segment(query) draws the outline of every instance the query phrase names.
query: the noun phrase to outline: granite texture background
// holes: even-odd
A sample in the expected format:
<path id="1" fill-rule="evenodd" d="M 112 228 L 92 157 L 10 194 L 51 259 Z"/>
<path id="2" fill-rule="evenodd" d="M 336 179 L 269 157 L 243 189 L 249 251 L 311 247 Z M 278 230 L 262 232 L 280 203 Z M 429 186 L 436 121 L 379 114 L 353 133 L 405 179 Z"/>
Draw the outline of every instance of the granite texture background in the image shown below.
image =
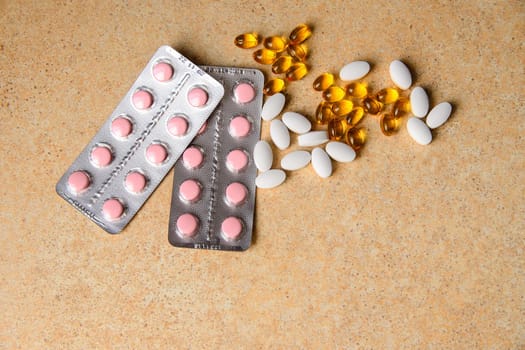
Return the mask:
<path id="1" fill-rule="evenodd" d="M 174 348 L 181 349 L 519 349 L 525 347 L 525 199 L 524 84 L 525 3 L 521 1 L 344 1 L 204 2 L 8 1 L 0 1 L 0 181 L 1 296 L 0 349 Z M 248 252 L 234 253 L 174 248 L 166 241 L 172 180 L 171 172 L 124 232 L 114 236 L 106 234 L 55 194 L 55 183 L 109 115 L 156 48 L 167 43 L 200 64 L 257 67 L 270 77 L 270 70 L 253 62 L 250 50 L 237 49 L 232 42 L 237 34 L 255 30 L 263 35 L 286 34 L 302 21 L 314 26 L 314 35 L 309 41 L 311 72 L 304 80 L 289 85 L 287 109 L 312 115 L 322 97 L 310 87 L 315 77 L 325 71 L 337 72 L 344 63 L 364 58 L 374 67 L 366 79 L 374 89 L 389 86 L 388 65 L 392 59 L 403 58 L 413 71 L 415 84 L 426 87 L 433 105 L 445 100 L 452 102 L 455 110 L 449 122 L 434 132 L 434 142 L 425 148 L 412 142 L 404 126 L 396 136 L 383 137 L 373 116 L 362 122 L 369 130 L 368 142 L 353 164 L 336 164 L 333 176 L 324 180 L 316 176 L 311 167 L 291 173 L 281 188 L 257 191 L 255 240 Z M 268 139 L 268 124 L 264 125 L 262 138 Z"/>

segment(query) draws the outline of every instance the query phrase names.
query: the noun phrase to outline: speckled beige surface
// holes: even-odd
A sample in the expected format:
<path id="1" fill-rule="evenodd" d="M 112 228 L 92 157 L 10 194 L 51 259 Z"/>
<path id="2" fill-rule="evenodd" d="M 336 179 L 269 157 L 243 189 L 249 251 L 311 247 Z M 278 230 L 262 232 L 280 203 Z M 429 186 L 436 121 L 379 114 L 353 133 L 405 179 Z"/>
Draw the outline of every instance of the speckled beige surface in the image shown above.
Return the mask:
<path id="1" fill-rule="evenodd" d="M 158 1 L 148 5 L 143 2 L 5 1 L 0 1 L 0 159 L 1 302 L 0 345 L 2 349 L 186 348 L 199 349 L 517 349 L 525 347 L 525 234 L 525 156 L 524 127 L 525 7 L 522 1 L 402 1 L 394 2 L 322 1 L 303 6 L 304 1 L 249 2 L 245 1 L 209 2 Z M 172 178 L 170 174 L 123 233 L 111 237 L 54 194 L 55 183 L 103 123 L 157 47 L 168 43 L 198 63 L 256 67 L 250 52 L 233 47 L 233 36 L 253 29 L 264 35 L 285 34 L 302 21 L 315 26 L 310 45 L 312 71 L 303 81 L 290 85 L 287 109 L 312 115 L 321 97 L 310 88 L 314 77 L 324 71 L 336 72 L 344 63 L 363 58 L 374 67 L 367 80 L 375 89 L 389 84 L 388 62 L 399 57 L 407 62 L 414 73 L 415 83 L 429 90 L 432 105 L 447 99 L 455 105 L 452 119 L 434 133 L 435 139 L 427 148 L 413 143 L 404 128 L 390 139 L 381 135 L 374 117 L 363 122 L 369 130 L 368 143 L 354 163 L 336 165 L 333 177 L 322 181 L 310 167 L 291 174 L 281 188 L 257 192 L 255 243 L 244 254 L 174 248 L 166 241 Z M 262 137 L 268 139 L 268 128 L 265 124 Z"/>

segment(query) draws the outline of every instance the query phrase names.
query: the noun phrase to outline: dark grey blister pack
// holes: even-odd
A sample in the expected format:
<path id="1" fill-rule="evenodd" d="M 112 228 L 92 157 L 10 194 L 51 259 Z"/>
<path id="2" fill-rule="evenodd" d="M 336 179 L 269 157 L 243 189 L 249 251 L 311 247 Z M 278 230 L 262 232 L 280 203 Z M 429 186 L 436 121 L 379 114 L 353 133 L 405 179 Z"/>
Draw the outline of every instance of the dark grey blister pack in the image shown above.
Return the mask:
<path id="1" fill-rule="evenodd" d="M 253 149 L 260 137 L 261 120 L 260 116 L 262 108 L 264 77 L 261 71 L 253 69 L 226 67 L 200 66 L 209 74 L 222 83 L 225 89 L 225 96 L 208 121 L 206 129 L 193 140 L 192 145 L 201 149 L 204 154 L 203 164 L 197 169 L 189 169 L 184 163 L 184 156 L 177 161 L 174 167 L 174 177 L 169 226 L 169 241 L 173 246 L 202 249 L 241 251 L 246 250 L 251 244 L 254 220 L 255 200 L 255 180 L 257 172 L 253 159 Z M 247 188 L 247 198 L 240 206 L 231 205 L 225 198 L 227 185 L 239 182 Z M 181 198 L 180 189 L 181 184 L 189 179 L 197 180 L 201 186 L 201 194 L 198 201 L 189 203 Z M 248 164 L 242 171 L 236 172 L 226 166 L 226 160 L 231 150 L 244 150 L 248 156 Z M 247 117 L 251 124 L 249 135 L 237 139 L 230 132 L 230 121 L 238 115 Z M 229 217 L 239 218 L 242 223 L 242 233 L 238 239 L 227 239 L 222 231 L 222 222 Z M 198 219 L 198 229 L 192 235 L 182 235 L 177 226 L 177 219 L 188 212 Z M 238 103 L 235 92 L 239 84 L 251 84 L 255 94 L 253 100 L 246 103 Z"/>

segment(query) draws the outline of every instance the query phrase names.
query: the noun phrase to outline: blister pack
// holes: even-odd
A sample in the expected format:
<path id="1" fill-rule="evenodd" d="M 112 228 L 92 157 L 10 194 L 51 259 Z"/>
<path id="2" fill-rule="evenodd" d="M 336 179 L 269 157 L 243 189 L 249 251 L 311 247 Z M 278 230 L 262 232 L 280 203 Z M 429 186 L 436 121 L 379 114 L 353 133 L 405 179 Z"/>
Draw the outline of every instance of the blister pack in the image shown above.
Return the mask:
<path id="1" fill-rule="evenodd" d="M 174 180 L 169 225 L 169 240 L 172 245 L 180 247 L 221 250 L 245 250 L 250 246 L 252 237 L 255 203 L 255 185 L 256 169 L 253 159 L 253 149 L 260 136 L 260 130 L 264 77 L 261 71 L 253 69 L 208 66 L 202 68 L 225 86 L 225 97 L 208 120 L 206 126 L 193 141 L 174 166 Z"/>
<path id="2" fill-rule="evenodd" d="M 223 86 L 184 56 L 168 46 L 162 46 L 156 52 L 105 123 L 58 182 L 56 186 L 57 193 L 72 205 L 109 233 L 118 233 L 125 227 L 166 175 L 222 99 L 224 92 Z"/>

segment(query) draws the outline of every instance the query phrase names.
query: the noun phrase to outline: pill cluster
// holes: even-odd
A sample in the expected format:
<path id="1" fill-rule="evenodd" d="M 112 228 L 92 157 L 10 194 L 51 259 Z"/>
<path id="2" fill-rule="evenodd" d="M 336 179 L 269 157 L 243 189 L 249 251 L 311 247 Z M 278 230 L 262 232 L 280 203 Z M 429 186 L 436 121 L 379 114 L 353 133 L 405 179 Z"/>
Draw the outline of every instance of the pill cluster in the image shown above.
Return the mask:
<path id="1" fill-rule="evenodd" d="M 102 127 L 77 158 L 56 185 L 56 192 L 72 205 L 104 229 L 110 233 L 117 233 L 123 229 L 152 193 L 194 137 L 220 101 L 224 93 L 224 89 L 222 85 L 171 47 L 163 46 L 157 50 L 135 82 Z"/>
<path id="2" fill-rule="evenodd" d="M 264 77 L 261 71 L 254 69 L 202 66 L 204 70 L 220 82 L 225 88 L 224 98 L 179 160 L 175 163 L 173 189 L 169 226 L 169 240 L 174 246 L 218 250 L 245 250 L 250 246 L 252 233 L 255 202 L 255 186 L 256 168 L 252 155 L 254 147 L 260 136 L 260 130 Z"/>
<path id="3" fill-rule="evenodd" d="M 276 75 L 284 75 L 285 79 L 277 77 L 269 80 L 264 86 L 263 90 L 264 94 L 269 96 L 285 90 L 286 82 L 301 80 L 308 74 L 309 68 L 306 61 L 308 54 L 308 48 L 304 42 L 312 35 L 312 29 L 306 24 L 301 24 L 292 30 L 292 31 L 287 39 L 281 35 L 275 35 L 262 39 L 257 33 L 247 33 L 239 35 L 235 38 L 234 42 L 237 47 L 247 49 L 256 48 L 262 40 L 264 47 L 255 51 L 252 56 L 257 63 L 268 65 L 272 65 L 272 73 Z"/>

